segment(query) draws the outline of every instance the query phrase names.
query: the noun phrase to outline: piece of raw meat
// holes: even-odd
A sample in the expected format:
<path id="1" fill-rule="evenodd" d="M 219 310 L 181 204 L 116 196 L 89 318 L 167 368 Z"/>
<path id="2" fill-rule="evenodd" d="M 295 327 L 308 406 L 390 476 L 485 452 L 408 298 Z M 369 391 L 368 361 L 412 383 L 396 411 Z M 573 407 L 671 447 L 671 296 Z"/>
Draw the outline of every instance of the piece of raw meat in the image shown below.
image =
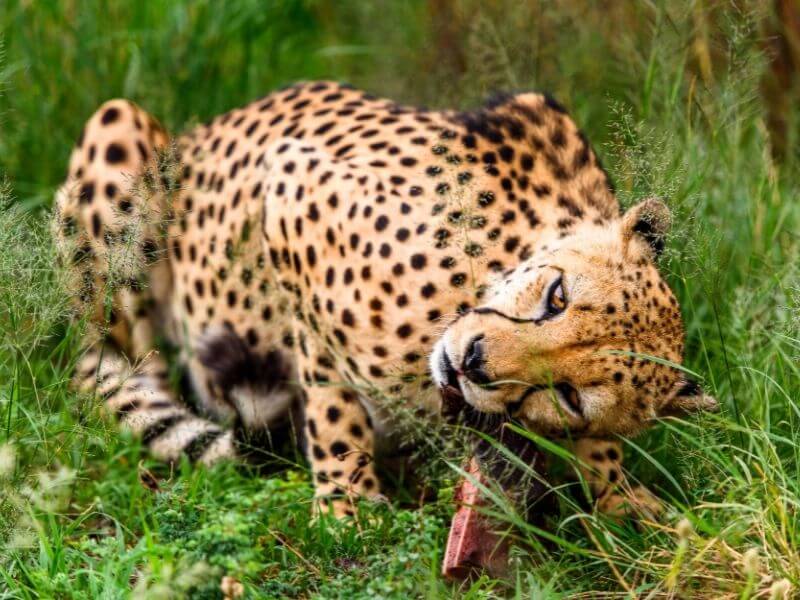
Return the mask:
<path id="1" fill-rule="evenodd" d="M 486 486 L 487 479 L 481 472 L 476 459 L 472 458 L 467 468 L 468 477 L 463 478 L 456 490 L 455 499 L 460 504 L 452 520 L 442 568 L 442 572 L 445 577 L 453 579 L 466 579 L 472 572 L 485 570 L 495 577 L 503 576 L 507 568 L 508 556 L 508 542 L 492 530 L 491 525 L 485 515 L 481 514 L 480 508 L 487 505 L 476 482 Z"/>

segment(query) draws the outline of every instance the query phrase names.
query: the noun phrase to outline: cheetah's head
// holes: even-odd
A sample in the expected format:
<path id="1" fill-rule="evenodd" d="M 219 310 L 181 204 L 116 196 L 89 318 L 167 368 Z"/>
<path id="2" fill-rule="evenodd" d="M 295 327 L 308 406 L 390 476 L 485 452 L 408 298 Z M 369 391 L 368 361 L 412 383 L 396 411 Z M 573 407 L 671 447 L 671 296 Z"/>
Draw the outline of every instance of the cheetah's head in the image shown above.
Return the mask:
<path id="1" fill-rule="evenodd" d="M 472 407 L 486 413 L 508 413 L 533 430 L 546 435 L 561 435 L 567 430 L 585 435 L 634 434 L 655 417 L 716 408 L 716 400 L 706 395 L 681 371 L 669 365 L 682 361 L 684 330 L 677 301 L 656 268 L 655 259 L 663 247 L 670 219 L 668 209 L 658 200 L 646 200 L 609 225 L 585 225 L 579 234 L 552 240 L 490 287 L 483 305 L 457 318 L 445 331 L 431 354 L 431 372 L 436 383 L 451 394 L 460 394 Z"/>

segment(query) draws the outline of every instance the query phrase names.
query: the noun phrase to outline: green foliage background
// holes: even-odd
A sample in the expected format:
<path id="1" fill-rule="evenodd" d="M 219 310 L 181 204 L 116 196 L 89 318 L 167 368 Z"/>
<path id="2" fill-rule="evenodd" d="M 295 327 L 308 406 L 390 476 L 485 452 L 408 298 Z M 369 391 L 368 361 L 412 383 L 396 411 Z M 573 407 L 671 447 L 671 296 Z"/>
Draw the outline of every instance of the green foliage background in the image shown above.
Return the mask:
<path id="1" fill-rule="evenodd" d="M 788 152 L 774 160 L 766 116 L 771 101 L 762 91 L 770 57 L 764 52 L 770 15 L 761 3 L 646 2 L 386 1 L 382 2 L 154 0 L 133 3 L 104 0 L 20 1 L 0 2 L 0 172 L 4 177 L 0 219 L 0 598 L 73 597 L 221 597 L 220 579 L 227 574 L 243 583 L 246 597 L 570 597 L 607 591 L 626 597 L 726 598 L 775 597 L 800 586 L 800 461 L 800 275 L 800 212 L 793 112 L 787 115 Z M 441 500 L 418 511 L 369 506 L 358 528 L 309 522 L 311 489 L 303 464 L 268 479 L 227 464 L 209 471 L 184 467 L 168 473 L 100 418 L 95 401 L 74 395 L 67 386 L 81 331 L 70 323 L 47 233 L 47 211 L 82 123 L 103 100 L 122 95 L 139 103 L 176 132 L 293 81 L 314 78 L 344 79 L 382 95 L 434 107 L 471 107 L 495 89 L 545 89 L 560 99 L 586 131 L 615 180 L 624 205 L 651 194 L 667 198 L 677 223 L 663 266 L 681 300 L 688 329 L 687 365 L 723 403 L 722 415 L 664 424 L 628 445 L 633 470 L 671 506 L 664 523 L 638 526 L 608 522 L 563 501 L 564 512 L 549 523 L 549 542 L 528 525 L 514 530 L 529 545 L 514 556 L 515 573 L 509 582 L 487 578 L 453 587 L 437 575 L 450 512 L 451 470 L 441 468 Z M 157 493 L 142 484 L 151 470 L 160 480 Z"/>

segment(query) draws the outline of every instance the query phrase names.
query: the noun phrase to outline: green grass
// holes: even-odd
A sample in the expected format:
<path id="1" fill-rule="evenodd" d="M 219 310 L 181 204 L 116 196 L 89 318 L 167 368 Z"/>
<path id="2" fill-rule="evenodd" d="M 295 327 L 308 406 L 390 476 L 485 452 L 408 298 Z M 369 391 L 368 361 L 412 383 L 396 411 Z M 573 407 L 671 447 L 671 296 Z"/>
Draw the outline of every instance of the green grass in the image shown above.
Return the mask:
<path id="1" fill-rule="evenodd" d="M 800 189 L 795 150 L 781 164 L 772 160 L 760 84 L 766 68 L 758 5 L 729 4 L 708 14 L 700 4 L 620 3 L 602 10 L 589 3 L 460 2 L 446 24 L 458 31 L 453 43 L 443 49 L 435 10 L 421 2 L 373 3 L 347 2 L 118 2 L 66 1 L 0 3 L 3 51 L 0 67 L 0 164 L 7 181 L 0 195 L 0 549 L 0 598 L 75 597 L 218 597 L 223 575 L 242 582 L 247 597 L 591 597 L 591 591 L 617 592 L 623 597 L 728 598 L 777 597 L 784 584 L 800 590 Z M 668 421 L 627 445 L 631 470 L 670 504 L 669 516 L 659 525 L 615 524 L 577 510 L 567 496 L 543 533 L 522 522 L 513 534 L 526 543 L 515 554 L 511 581 L 480 580 L 454 587 L 437 576 L 452 503 L 453 470 L 439 467 L 440 500 L 419 510 L 367 506 L 357 528 L 309 522 L 312 489 L 304 465 L 295 464 L 269 478 L 227 464 L 208 471 L 183 465 L 172 472 L 148 459 L 138 446 L 100 418 L 95 401 L 74 395 L 67 386 L 81 331 L 70 322 L 47 232 L 47 211 L 82 123 L 102 100 L 130 96 L 176 131 L 291 81 L 318 77 L 339 78 L 403 100 L 437 106 L 469 106 L 494 89 L 548 89 L 567 105 L 603 157 L 625 206 L 649 194 L 665 197 L 675 212 L 675 228 L 663 266 L 682 304 L 687 327 L 687 365 L 722 403 L 722 413 L 685 422 Z M 714 61 L 711 76 L 700 65 L 705 49 Z M 513 511 L 500 505 L 497 511 L 513 522 Z"/>

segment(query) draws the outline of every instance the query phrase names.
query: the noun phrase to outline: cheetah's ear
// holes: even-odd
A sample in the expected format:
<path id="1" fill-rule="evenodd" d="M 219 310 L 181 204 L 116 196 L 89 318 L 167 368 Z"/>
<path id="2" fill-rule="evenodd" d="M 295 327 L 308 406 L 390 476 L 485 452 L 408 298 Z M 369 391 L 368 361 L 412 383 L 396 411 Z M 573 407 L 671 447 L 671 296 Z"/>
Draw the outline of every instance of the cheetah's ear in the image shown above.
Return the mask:
<path id="1" fill-rule="evenodd" d="M 661 200 L 654 198 L 649 198 L 632 207 L 623 215 L 622 230 L 626 244 L 636 236 L 648 243 L 655 257 L 659 257 L 665 246 L 666 236 L 669 231 L 671 223 L 671 215 L 669 209 Z"/>
<path id="2" fill-rule="evenodd" d="M 702 389 L 698 383 L 688 378 L 681 382 L 678 390 L 675 394 L 662 408 L 659 415 L 663 417 L 670 416 L 677 416 L 679 417 L 702 411 L 715 412 L 719 411 L 719 402 L 713 397 L 704 393 Z"/>

